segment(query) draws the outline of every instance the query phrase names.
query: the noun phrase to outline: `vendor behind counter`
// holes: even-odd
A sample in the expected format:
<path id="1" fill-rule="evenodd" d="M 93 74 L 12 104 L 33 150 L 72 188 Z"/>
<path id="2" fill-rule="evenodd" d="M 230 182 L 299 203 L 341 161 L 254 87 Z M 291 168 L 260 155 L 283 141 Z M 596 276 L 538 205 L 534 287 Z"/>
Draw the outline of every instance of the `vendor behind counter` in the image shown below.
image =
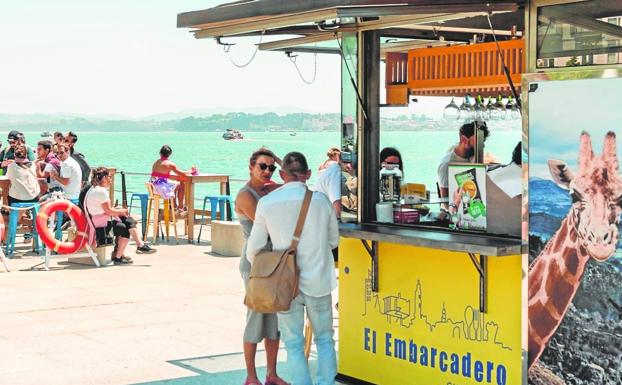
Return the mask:
<path id="1" fill-rule="evenodd" d="M 503 166 L 497 164 L 489 165 L 488 170 L 482 177 L 479 185 L 485 185 L 487 225 L 483 230 L 487 233 L 519 237 L 521 229 L 522 181 L 521 156 L 521 143 L 519 142 L 513 150 L 511 163 Z M 425 196 L 425 189 L 423 185 L 402 183 L 401 196 L 391 202 L 382 202 L 383 196 L 377 208 L 377 217 L 379 222 L 392 222 L 406 225 L 419 224 L 444 228 L 449 228 L 452 224 L 450 218 L 440 215 L 441 205 L 437 199 L 432 199 L 433 203 L 429 203 L 429 195 Z M 460 142 L 451 148 L 457 149 L 466 155 L 475 155 L 475 123 L 463 125 L 460 132 Z M 401 157 L 395 148 L 385 148 L 381 153 L 382 168 L 388 163 L 397 165 Z M 414 205 L 412 201 L 411 192 L 412 188 L 419 190 L 423 187 L 423 192 L 417 191 L 418 198 L 424 204 Z M 484 132 L 480 136 L 480 141 L 483 145 L 483 138 L 489 136 Z M 481 171 L 486 170 L 483 164 L 479 164 Z M 389 155 L 390 149 L 397 153 Z M 484 153 L 482 148 L 479 154 Z M 400 183 L 404 181 L 402 177 Z"/>

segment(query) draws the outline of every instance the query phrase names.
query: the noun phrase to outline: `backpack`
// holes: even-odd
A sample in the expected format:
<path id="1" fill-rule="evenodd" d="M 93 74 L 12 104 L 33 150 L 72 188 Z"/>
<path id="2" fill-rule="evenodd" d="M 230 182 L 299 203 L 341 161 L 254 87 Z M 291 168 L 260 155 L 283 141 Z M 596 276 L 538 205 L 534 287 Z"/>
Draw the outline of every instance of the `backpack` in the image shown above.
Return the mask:
<path id="1" fill-rule="evenodd" d="M 285 250 L 263 250 L 256 255 L 252 264 L 244 302 L 247 307 L 261 313 L 272 313 L 289 310 L 292 301 L 298 294 L 299 271 L 296 261 L 297 248 L 313 193 L 307 189 L 301 208 L 291 245 Z"/>
<path id="2" fill-rule="evenodd" d="M 74 152 L 71 156 L 78 164 L 80 167 L 82 175 L 81 177 L 83 184 L 83 185 L 87 185 L 89 181 L 91 172 L 91 168 L 90 167 L 86 161 L 84 156 L 83 154 L 78 152 Z"/>

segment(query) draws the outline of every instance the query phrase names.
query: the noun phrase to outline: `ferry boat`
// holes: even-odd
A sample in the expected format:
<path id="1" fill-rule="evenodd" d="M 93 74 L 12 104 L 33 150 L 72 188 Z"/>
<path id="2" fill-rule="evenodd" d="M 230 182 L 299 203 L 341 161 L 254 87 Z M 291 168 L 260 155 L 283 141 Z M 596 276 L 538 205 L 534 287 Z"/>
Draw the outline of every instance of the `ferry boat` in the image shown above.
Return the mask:
<path id="1" fill-rule="evenodd" d="M 41 133 L 41 137 L 44 138 L 53 138 L 53 134 L 49 131 L 45 131 Z"/>
<path id="2" fill-rule="evenodd" d="M 222 136 L 224 140 L 241 140 L 243 139 L 243 135 L 240 131 L 233 129 L 227 129 L 225 133 L 224 132 Z"/>

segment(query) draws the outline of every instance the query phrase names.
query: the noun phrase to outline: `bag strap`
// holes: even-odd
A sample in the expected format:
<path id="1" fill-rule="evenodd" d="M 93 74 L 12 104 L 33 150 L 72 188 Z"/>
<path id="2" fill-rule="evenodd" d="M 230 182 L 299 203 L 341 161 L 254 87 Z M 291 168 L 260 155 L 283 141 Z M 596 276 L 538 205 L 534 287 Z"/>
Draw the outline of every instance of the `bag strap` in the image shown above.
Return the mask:
<path id="1" fill-rule="evenodd" d="M 305 194 L 294 233 L 294 234 L 290 248 L 295 250 L 297 248 L 306 218 L 311 201 L 313 193 L 305 186 L 306 193 Z"/>

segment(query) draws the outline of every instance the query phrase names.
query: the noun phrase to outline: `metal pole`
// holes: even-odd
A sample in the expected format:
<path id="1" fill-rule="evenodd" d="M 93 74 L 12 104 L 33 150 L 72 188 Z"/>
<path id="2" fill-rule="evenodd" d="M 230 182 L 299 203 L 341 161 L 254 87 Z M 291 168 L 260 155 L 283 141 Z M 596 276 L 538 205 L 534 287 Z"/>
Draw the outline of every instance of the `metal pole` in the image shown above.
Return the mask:
<path id="1" fill-rule="evenodd" d="M 121 175 L 122 193 L 122 206 L 123 208 L 127 208 L 128 207 L 127 202 L 127 192 L 126 185 L 125 172 L 123 171 L 121 171 Z"/>

